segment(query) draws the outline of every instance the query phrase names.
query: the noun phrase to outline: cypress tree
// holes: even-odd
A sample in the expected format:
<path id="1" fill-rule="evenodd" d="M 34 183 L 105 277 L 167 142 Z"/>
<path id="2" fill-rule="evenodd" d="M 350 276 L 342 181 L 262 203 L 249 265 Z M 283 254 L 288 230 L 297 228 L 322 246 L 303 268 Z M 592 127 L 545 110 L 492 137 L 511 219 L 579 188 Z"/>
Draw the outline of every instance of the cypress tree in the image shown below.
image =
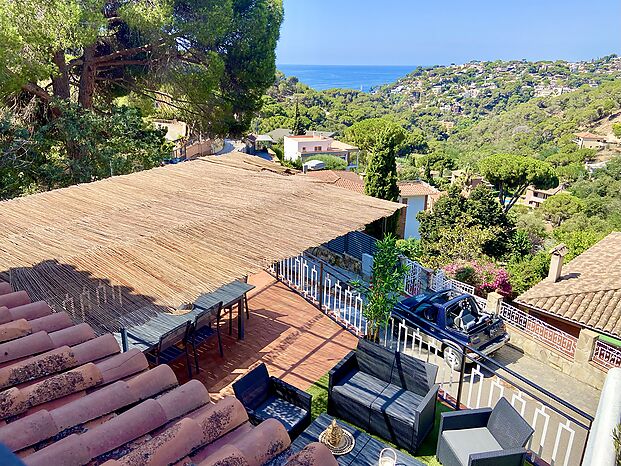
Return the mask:
<path id="1" fill-rule="evenodd" d="M 302 124 L 300 117 L 299 108 L 299 104 L 297 100 L 296 99 L 295 108 L 294 121 L 293 125 L 292 130 L 293 135 L 296 136 L 305 135 L 306 131 Z"/>
<path id="2" fill-rule="evenodd" d="M 391 201 L 397 201 L 399 196 L 399 189 L 397 183 L 397 178 L 396 155 L 399 136 L 395 133 L 394 128 L 389 126 L 381 129 L 377 139 L 377 143 L 370 152 L 365 181 L 365 194 L 375 197 Z"/>

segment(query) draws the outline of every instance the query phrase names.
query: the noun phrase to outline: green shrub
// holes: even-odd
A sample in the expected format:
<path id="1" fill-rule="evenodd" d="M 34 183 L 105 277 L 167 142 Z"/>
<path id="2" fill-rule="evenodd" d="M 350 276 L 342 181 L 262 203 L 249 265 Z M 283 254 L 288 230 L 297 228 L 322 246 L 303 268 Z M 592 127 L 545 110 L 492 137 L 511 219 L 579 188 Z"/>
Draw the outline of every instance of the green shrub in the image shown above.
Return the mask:
<path id="1" fill-rule="evenodd" d="M 422 250 L 420 240 L 415 238 L 411 238 L 407 239 L 399 239 L 396 244 L 401 253 L 410 259 L 418 261 L 422 254 Z"/>

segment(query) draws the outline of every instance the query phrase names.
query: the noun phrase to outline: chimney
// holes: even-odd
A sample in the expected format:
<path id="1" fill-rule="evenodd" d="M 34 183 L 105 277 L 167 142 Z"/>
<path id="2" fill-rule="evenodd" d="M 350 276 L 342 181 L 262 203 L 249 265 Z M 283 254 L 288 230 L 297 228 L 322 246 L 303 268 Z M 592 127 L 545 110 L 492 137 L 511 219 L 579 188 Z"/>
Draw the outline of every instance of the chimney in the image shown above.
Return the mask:
<path id="1" fill-rule="evenodd" d="M 551 256 L 551 260 L 549 272 L 548 279 L 554 283 L 558 281 L 561 276 L 564 258 L 568 251 L 568 247 L 562 243 L 554 247 L 550 252 Z"/>

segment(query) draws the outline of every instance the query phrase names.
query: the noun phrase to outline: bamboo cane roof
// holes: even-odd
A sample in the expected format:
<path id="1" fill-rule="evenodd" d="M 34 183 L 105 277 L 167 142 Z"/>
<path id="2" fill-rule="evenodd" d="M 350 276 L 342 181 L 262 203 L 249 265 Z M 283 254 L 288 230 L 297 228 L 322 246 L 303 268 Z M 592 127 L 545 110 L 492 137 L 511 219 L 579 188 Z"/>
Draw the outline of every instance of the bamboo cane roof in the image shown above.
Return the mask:
<path id="1" fill-rule="evenodd" d="M 118 331 L 117 318 L 131 312 L 134 317 L 158 309 L 172 310 L 245 275 L 257 272 L 275 261 L 296 255 L 310 247 L 316 246 L 395 212 L 401 205 L 347 191 L 305 176 L 292 175 L 291 171 L 270 162 L 241 154 L 232 154 L 222 157 L 210 157 L 0 202 L 0 277 L 11 282 L 14 288 L 27 290 L 33 298 L 45 300 L 53 307 L 69 311 L 76 320 L 87 321 L 99 331 Z"/>

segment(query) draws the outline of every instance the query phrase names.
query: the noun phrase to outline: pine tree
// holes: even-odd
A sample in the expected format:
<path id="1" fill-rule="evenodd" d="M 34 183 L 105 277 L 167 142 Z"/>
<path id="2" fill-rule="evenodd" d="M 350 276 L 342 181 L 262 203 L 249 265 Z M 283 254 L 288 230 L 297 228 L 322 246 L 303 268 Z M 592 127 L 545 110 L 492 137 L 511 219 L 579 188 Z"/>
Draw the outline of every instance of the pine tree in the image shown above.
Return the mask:
<path id="1" fill-rule="evenodd" d="M 306 131 L 302 124 L 300 117 L 299 108 L 299 104 L 297 100 L 296 99 L 295 108 L 294 121 L 293 125 L 292 130 L 293 135 L 296 136 L 305 135 Z"/>

